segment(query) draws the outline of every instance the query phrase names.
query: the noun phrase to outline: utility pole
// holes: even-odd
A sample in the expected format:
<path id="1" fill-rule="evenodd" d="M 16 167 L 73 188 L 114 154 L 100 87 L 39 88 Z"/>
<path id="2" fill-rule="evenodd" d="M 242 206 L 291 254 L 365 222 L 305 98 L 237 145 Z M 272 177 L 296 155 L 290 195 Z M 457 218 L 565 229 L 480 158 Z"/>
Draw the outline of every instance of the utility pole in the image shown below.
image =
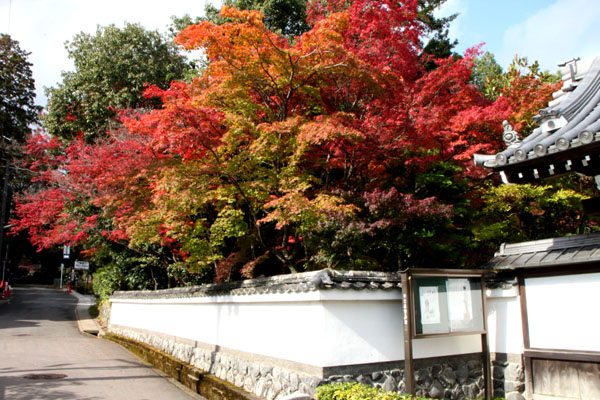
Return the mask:
<path id="1" fill-rule="evenodd" d="M 2 262 L 2 281 L 6 280 L 5 279 L 6 256 L 3 251 L 4 247 L 4 236 L 5 222 L 6 206 L 8 194 L 9 168 L 9 161 L 6 159 L 4 169 L 4 177 L 2 197 L 2 201 L 0 215 L 0 259 Z"/>

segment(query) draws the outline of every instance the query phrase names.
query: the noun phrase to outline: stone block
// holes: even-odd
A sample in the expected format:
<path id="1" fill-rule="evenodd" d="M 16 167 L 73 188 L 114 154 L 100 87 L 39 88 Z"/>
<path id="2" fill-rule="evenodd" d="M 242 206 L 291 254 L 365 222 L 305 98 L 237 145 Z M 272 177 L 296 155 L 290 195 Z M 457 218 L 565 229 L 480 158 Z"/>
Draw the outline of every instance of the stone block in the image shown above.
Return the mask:
<path id="1" fill-rule="evenodd" d="M 238 365 L 238 371 L 244 375 L 248 373 L 248 363 L 244 361 L 240 361 Z"/>
<path id="2" fill-rule="evenodd" d="M 245 378 L 242 386 L 244 390 L 245 390 L 248 392 L 253 392 L 254 386 L 254 382 L 252 378 L 248 376 L 245 377 L 247 378 Z"/>
<path id="3" fill-rule="evenodd" d="M 437 378 L 442 373 L 444 369 L 442 365 L 438 364 L 434 364 L 431 369 L 431 373 L 432 377 Z"/>
<path id="4" fill-rule="evenodd" d="M 451 399 L 459 399 L 464 398 L 464 393 L 461 386 L 457 384 L 451 390 Z"/>
<path id="5" fill-rule="evenodd" d="M 264 397 L 267 399 L 274 399 L 276 395 L 271 385 L 271 387 L 268 387 L 265 393 Z"/>
<path id="6" fill-rule="evenodd" d="M 373 372 L 371 375 L 371 379 L 375 382 L 376 382 L 380 381 L 383 377 L 384 376 L 383 373 L 378 371 L 379 372 Z"/>
<path id="7" fill-rule="evenodd" d="M 232 368 L 227 371 L 226 379 L 228 382 L 233 383 L 235 380 L 235 374 Z"/>
<path id="8" fill-rule="evenodd" d="M 263 377 L 258 380 L 258 381 L 255 386 L 254 389 L 253 393 L 258 396 L 261 397 L 266 397 L 266 393 L 269 387 L 271 387 L 271 381 L 268 379 Z"/>
<path id="9" fill-rule="evenodd" d="M 244 382 L 245 378 L 245 375 L 241 374 L 238 373 L 235 377 L 233 383 L 235 386 L 239 387 L 243 387 Z"/>
<path id="10" fill-rule="evenodd" d="M 396 379 L 391 376 L 388 376 L 385 380 L 382 387 L 383 390 L 393 392 L 391 391 L 395 391 L 397 387 L 397 383 Z"/>
<path id="11" fill-rule="evenodd" d="M 425 379 L 425 378 L 429 376 L 429 374 L 427 370 L 425 369 L 417 369 L 415 373 L 415 382 L 418 383 L 422 383 Z"/>
<path id="12" fill-rule="evenodd" d="M 467 380 L 469 377 L 469 370 L 466 364 L 461 364 L 454 372 L 457 380 L 460 384 L 464 384 Z"/>
<path id="13" fill-rule="evenodd" d="M 311 400 L 312 398 L 311 396 L 305 393 L 299 392 L 295 392 L 290 394 L 279 397 L 277 397 L 277 400 Z"/>
<path id="14" fill-rule="evenodd" d="M 298 389 L 299 383 L 299 378 L 297 374 L 292 372 L 289 376 L 290 387 L 295 391 Z"/>
<path id="15" fill-rule="evenodd" d="M 510 393 L 506 396 L 506 400 L 526 400 L 524 396 L 522 394 L 513 392 L 514 393 Z"/>
<path id="16" fill-rule="evenodd" d="M 399 381 L 397 390 L 399 393 L 406 393 L 406 388 L 405 383 L 404 381 Z"/>
<path id="17" fill-rule="evenodd" d="M 504 389 L 506 393 L 515 392 L 523 392 L 525 388 L 524 383 L 522 382 L 506 381 L 504 384 Z"/>
<path id="18" fill-rule="evenodd" d="M 433 379 L 431 376 L 427 376 L 423 381 L 423 386 L 426 388 L 430 387 L 433 383 L 434 380 Z"/>
<path id="19" fill-rule="evenodd" d="M 304 392 L 311 393 L 315 390 L 314 389 L 319 385 L 319 379 L 315 377 L 307 376 L 303 375 L 301 376 L 300 377 L 301 383 L 303 383 L 306 387 L 311 389 Z"/>
<path id="20" fill-rule="evenodd" d="M 442 398 L 445 392 L 444 388 L 440 382 L 436 380 L 435 379 L 429 388 L 428 393 L 429 397 L 436 399 Z"/>
<path id="21" fill-rule="evenodd" d="M 463 387 L 463 391 L 466 397 L 470 399 L 474 399 L 478 397 L 479 389 L 476 384 L 468 384 Z"/>
<path id="22" fill-rule="evenodd" d="M 479 375 L 482 373 L 482 369 L 483 367 L 481 362 L 476 360 L 470 360 L 466 363 L 469 370 L 471 378 L 472 377 Z"/>
<path id="23" fill-rule="evenodd" d="M 372 385 L 373 382 L 372 381 L 370 378 L 370 376 L 368 377 L 364 375 L 359 375 L 357 378 L 357 382 L 361 384 L 368 385 Z"/>
<path id="24" fill-rule="evenodd" d="M 260 375 L 260 371 L 259 366 L 253 363 L 249 365 L 248 370 L 248 375 L 251 377 L 256 380 L 259 376 Z"/>
<path id="25" fill-rule="evenodd" d="M 273 367 L 265 364 L 261 364 L 259 368 L 260 370 L 260 375 L 263 377 L 265 377 L 272 373 L 273 369 Z"/>
<path id="26" fill-rule="evenodd" d="M 455 384 L 457 380 L 456 376 L 454 372 L 451 367 L 446 367 L 441 374 L 439 378 L 442 383 L 444 383 L 444 386 L 450 387 L 454 385 Z"/>
<path id="27" fill-rule="evenodd" d="M 403 375 L 403 371 L 400 369 L 394 369 L 390 371 L 391 375 L 392 376 L 397 379 L 402 379 Z"/>
<path id="28" fill-rule="evenodd" d="M 274 397 L 279 394 L 282 390 L 284 386 L 284 382 L 281 381 L 277 379 L 274 379 L 272 384 L 272 388 L 275 394 L 274 393 Z"/>
<path id="29" fill-rule="evenodd" d="M 504 380 L 505 374 L 505 369 L 501 367 L 495 367 L 493 368 L 492 369 L 492 375 L 493 379 L 498 380 Z"/>
<path id="30" fill-rule="evenodd" d="M 505 374 L 505 380 L 510 381 L 524 381 L 524 375 L 523 368 L 518 364 L 512 363 L 510 364 L 509 364 L 505 371 L 504 376 Z"/>

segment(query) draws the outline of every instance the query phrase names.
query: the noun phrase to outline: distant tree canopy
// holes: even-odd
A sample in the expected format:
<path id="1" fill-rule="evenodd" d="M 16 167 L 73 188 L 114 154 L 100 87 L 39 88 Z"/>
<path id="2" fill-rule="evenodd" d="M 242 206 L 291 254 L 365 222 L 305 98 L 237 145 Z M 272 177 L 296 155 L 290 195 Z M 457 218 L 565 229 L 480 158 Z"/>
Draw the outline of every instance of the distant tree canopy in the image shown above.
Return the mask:
<path id="1" fill-rule="evenodd" d="M 181 79 L 188 66 L 176 45 L 169 41 L 156 31 L 150 31 L 137 24 L 128 24 L 122 29 L 112 25 L 98 28 L 95 35 L 83 33 L 77 34 L 66 46 L 69 56 L 74 62 L 75 70 L 62 73 L 62 82 L 56 87 L 46 89 L 49 100 L 48 112 L 44 119 L 44 126 L 51 135 L 69 140 L 81 135 L 87 140 L 95 140 L 111 128 L 111 124 L 119 109 L 151 109 L 160 104 L 153 100 L 145 98 L 142 94 L 145 86 L 150 84 L 167 89 L 173 80 Z"/>
<path id="2" fill-rule="evenodd" d="M 418 0 L 419 9 L 418 18 L 423 27 L 424 32 L 423 47 L 424 53 L 433 55 L 437 57 L 447 57 L 452 56 L 454 47 L 458 44 L 458 40 L 451 40 L 449 37 L 449 25 L 459 14 L 453 14 L 449 16 L 439 18 L 435 16 L 435 11 L 441 7 L 448 0 Z"/>
<path id="3" fill-rule="evenodd" d="M 264 16 L 264 23 L 266 28 L 285 37 L 295 37 L 307 32 L 311 27 L 307 21 L 309 9 L 320 9 L 335 4 L 335 8 L 330 9 L 340 10 L 350 6 L 351 1 L 341 0 L 337 1 L 313 0 L 224 0 L 223 6 L 232 7 L 243 10 L 253 10 L 260 11 Z M 418 10 L 417 20 L 423 29 L 422 44 L 424 52 L 439 57 L 447 57 L 453 54 L 453 49 L 458 42 L 450 40 L 448 33 L 449 24 L 456 18 L 457 14 L 439 18 L 435 16 L 435 11 L 441 7 L 448 0 L 418 0 L 417 4 Z M 219 9 L 210 4 L 205 7 L 205 16 L 193 18 L 187 14 L 182 17 L 172 17 L 173 22 L 170 29 L 174 35 L 183 30 L 186 26 L 204 21 L 220 24 L 226 21 L 219 15 Z"/>
<path id="4" fill-rule="evenodd" d="M 576 207 L 581 198 L 571 192 L 534 191 L 494 192 L 489 172 L 473 165 L 473 153 L 496 153 L 502 146 L 502 120 L 509 120 L 517 129 L 528 130 L 534 108 L 548 101 L 556 87 L 527 62 L 498 77 L 503 83 L 498 96 L 485 96 L 471 78 L 478 52 L 469 49 L 462 57 L 429 55 L 423 51 L 432 30 L 445 27 L 450 20 L 423 19 L 444 1 L 392 0 L 314 0 L 305 11 L 311 28 L 293 38 L 265 23 L 269 19 L 256 9 L 242 10 L 227 6 L 192 25 L 190 16 L 174 20 L 175 41 L 185 49 L 201 51 L 207 63 L 188 80 L 166 84 L 168 79 L 138 78 L 134 72 L 122 81 L 99 69 L 120 68 L 103 62 L 125 59 L 129 68 L 140 63 L 130 57 L 115 57 L 128 42 L 87 52 L 89 36 L 70 44 L 82 58 L 52 97 L 47 123 L 55 136 L 34 135 L 26 146 L 31 169 L 44 186 L 23 195 L 17 205 L 13 233 L 27 231 L 37 248 L 49 248 L 66 243 L 82 249 L 97 266 L 97 294 L 120 288 L 154 288 L 326 268 L 396 271 L 408 267 L 473 267 L 484 261 L 506 230 L 524 223 L 522 237 L 538 237 L 561 231 L 557 224 L 580 230 L 585 222 Z M 120 125 L 111 127 L 110 121 L 119 111 Z M 93 74 L 107 74 L 108 85 Z M 256 2 L 245 2 L 247 7 L 258 7 Z M 171 70 L 159 63 L 159 71 Z M 142 95 L 138 92 L 150 81 Z"/>
<path id="5" fill-rule="evenodd" d="M 244 10 L 251 10 L 260 11 L 264 16 L 264 23 L 266 28 L 272 31 L 288 37 L 298 36 L 310 29 L 307 19 L 307 0 L 223 0 L 223 6 L 232 7 Z M 211 4 L 207 4 L 205 8 L 205 15 L 193 18 L 188 14 L 181 17 L 173 16 L 170 30 L 175 36 L 189 25 L 199 23 L 202 21 L 208 21 L 217 24 L 222 24 L 228 20 L 222 17 L 219 10 Z"/>
<path id="6" fill-rule="evenodd" d="M 18 42 L 11 39 L 10 35 L 0 34 L 0 134 L 23 144 L 31 129 L 31 125 L 38 121 L 38 114 L 41 110 L 40 106 L 35 106 L 35 86 L 31 68 L 32 64 L 26 59 L 30 54 L 21 49 Z"/>

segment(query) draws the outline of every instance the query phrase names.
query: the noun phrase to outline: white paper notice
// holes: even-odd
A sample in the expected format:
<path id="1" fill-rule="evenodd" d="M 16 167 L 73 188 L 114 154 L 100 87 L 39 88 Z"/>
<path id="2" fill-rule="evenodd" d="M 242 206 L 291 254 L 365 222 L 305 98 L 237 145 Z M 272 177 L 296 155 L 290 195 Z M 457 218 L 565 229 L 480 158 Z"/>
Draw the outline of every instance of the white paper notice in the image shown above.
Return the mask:
<path id="1" fill-rule="evenodd" d="M 438 287 L 419 287 L 420 308 L 421 316 L 421 325 L 434 324 L 440 324 L 440 315 L 439 300 Z"/>
<path id="2" fill-rule="evenodd" d="M 449 316 L 452 331 L 468 328 L 473 324 L 473 314 L 469 279 L 459 278 L 452 278 L 447 281 L 448 300 Z"/>

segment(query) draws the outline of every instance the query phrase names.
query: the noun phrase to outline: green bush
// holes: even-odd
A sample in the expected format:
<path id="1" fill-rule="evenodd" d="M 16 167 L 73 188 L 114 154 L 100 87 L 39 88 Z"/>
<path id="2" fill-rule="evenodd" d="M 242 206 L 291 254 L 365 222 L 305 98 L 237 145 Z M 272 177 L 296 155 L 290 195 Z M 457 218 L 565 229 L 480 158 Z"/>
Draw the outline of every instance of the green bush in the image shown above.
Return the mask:
<path id="1" fill-rule="evenodd" d="M 321 386 L 316 389 L 316 400 L 369 400 L 373 399 L 380 400 L 429 400 L 422 397 L 415 397 L 408 394 L 401 394 L 393 392 L 387 392 L 370 386 L 357 383 L 334 383 L 322 386 Z M 493 400 L 505 400 L 502 398 L 496 398 Z"/>
<path id="2" fill-rule="evenodd" d="M 316 391 L 316 396 L 317 400 L 369 400 L 373 399 L 380 400 L 425 400 L 419 397 L 414 397 L 410 395 L 384 391 L 370 386 L 357 383 L 334 383 L 318 387 Z"/>

